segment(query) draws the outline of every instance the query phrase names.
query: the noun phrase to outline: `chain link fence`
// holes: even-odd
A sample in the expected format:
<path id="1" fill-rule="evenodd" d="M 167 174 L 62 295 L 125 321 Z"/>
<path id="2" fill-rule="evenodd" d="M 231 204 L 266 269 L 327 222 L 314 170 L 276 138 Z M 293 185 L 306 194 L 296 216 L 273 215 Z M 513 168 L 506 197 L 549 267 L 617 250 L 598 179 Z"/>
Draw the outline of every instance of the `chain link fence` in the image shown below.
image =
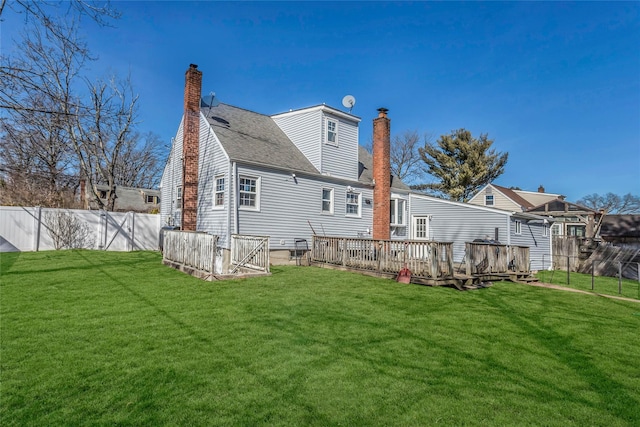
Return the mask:
<path id="1" fill-rule="evenodd" d="M 578 256 L 554 256 L 552 263 L 549 256 L 545 256 L 541 263 L 549 268 L 539 271 L 536 276 L 541 282 L 555 284 L 598 293 L 622 296 L 636 299 L 640 299 L 640 262 L 632 261 L 613 261 L 607 258 L 603 259 L 591 257 L 586 260 Z"/>

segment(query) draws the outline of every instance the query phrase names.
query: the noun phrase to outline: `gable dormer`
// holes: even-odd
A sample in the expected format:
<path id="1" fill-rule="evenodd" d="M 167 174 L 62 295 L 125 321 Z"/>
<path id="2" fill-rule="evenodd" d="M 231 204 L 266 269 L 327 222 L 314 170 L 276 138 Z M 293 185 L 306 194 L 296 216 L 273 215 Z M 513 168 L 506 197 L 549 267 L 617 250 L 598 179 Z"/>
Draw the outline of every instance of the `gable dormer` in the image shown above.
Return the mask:
<path id="1" fill-rule="evenodd" d="M 275 122 L 306 157 L 322 174 L 354 180 L 358 179 L 359 170 L 358 149 L 358 125 L 361 119 L 348 113 L 324 105 L 320 105 L 271 116 Z"/>

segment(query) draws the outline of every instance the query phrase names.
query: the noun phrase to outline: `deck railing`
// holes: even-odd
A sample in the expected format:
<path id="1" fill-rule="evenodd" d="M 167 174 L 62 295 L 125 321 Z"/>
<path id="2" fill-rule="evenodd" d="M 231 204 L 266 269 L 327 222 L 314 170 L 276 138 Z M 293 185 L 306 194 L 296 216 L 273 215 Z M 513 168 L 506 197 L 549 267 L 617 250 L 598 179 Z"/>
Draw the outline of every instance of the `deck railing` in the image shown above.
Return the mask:
<path id="1" fill-rule="evenodd" d="M 527 273 L 530 271 L 529 264 L 529 248 L 522 246 L 511 246 L 487 243 L 465 242 L 466 275 L 500 274 L 514 273 Z"/>
<path id="2" fill-rule="evenodd" d="M 270 273 L 269 242 L 269 237 L 261 236 L 239 235 L 235 234 L 231 236 L 231 264 L 233 267 L 231 273 L 236 273 L 239 269 L 246 268 Z"/>
<path id="3" fill-rule="evenodd" d="M 218 236 L 199 232 L 181 231 L 173 230 L 164 233 L 163 250 L 163 260 L 170 261 L 179 265 L 207 273 L 214 273 L 216 261 L 216 248 L 218 240 Z"/>
<path id="4" fill-rule="evenodd" d="M 387 273 L 397 273 L 405 266 L 411 271 L 413 276 L 434 279 L 453 278 L 453 253 L 452 242 L 374 240 L 370 239 L 317 236 L 313 236 L 311 258 L 313 262 L 324 263 L 358 269 Z"/>

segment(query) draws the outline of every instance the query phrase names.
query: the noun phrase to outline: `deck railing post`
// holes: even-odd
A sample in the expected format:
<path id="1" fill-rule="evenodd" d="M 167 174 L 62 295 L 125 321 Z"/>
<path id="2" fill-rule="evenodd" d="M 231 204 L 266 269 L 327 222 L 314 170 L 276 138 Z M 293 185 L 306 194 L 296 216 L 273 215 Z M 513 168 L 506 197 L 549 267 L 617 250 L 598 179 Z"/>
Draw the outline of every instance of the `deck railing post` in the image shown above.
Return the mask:
<path id="1" fill-rule="evenodd" d="M 342 248 L 342 265 L 344 266 L 346 265 L 347 249 L 347 240 L 348 239 L 344 238 L 342 240 L 343 247 Z"/>

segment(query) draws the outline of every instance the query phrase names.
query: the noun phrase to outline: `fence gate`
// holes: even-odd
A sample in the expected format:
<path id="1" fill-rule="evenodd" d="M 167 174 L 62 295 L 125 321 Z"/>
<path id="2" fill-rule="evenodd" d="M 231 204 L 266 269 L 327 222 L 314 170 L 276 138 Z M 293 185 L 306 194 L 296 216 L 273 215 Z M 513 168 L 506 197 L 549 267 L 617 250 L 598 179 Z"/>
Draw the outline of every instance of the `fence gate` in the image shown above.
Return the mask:
<path id="1" fill-rule="evenodd" d="M 231 262 L 232 268 L 230 272 L 232 275 L 242 269 L 248 269 L 254 271 L 270 272 L 269 263 L 270 265 L 269 254 L 269 237 L 263 236 L 254 236 L 233 234 L 231 237 Z"/>

